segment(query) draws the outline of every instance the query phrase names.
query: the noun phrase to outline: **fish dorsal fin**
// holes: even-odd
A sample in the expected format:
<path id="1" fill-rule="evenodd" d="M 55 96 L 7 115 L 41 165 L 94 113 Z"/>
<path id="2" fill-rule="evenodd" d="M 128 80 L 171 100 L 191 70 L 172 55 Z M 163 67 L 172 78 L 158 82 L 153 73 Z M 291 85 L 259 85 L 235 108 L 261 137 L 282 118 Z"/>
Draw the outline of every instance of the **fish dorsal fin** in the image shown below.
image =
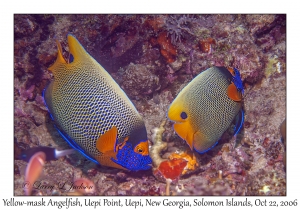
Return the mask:
<path id="1" fill-rule="evenodd" d="M 73 56 L 73 62 L 76 62 L 84 60 L 89 58 L 90 56 L 79 42 L 73 35 L 69 34 L 68 34 L 67 38 L 69 47 L 69 52 L 71 55 L 69 56 Z"/>
<path id="2" fill-rule="evenodd" d="M 239 92 L 235 84 L 233 82 L 228 86 L 227 90 L 227 94 L 230 99 L 234 101 L 239 102 L 242 100 L 242 95 L 240 91 Z"/>
<path id="3" fill-rule="evenodd" d="M 189 146 L 191 150 L 193 150 L 194 134 L 194 132 L 192 128 L 188 122 L 187 120 L 186 122 L 180 123 L 175 123 L 173 127 L 173 128 L 177 134 L 178 135 L 183 139 L 184 139 Z"/>
<path id="4" fill-rule="evenodd" d="M 199 131 L 197 131 L 194 135 L 194 149 L 199 153 L 204 153 L 211 149 L 216 145 L 218 141 L 210 141 L 204 134 Z"/>
<path id="5" fill-rule="evenodd" d="M 117 139 L 117 127 L 113 126 L 110 130 L 106 131 L 104 134 L 99 137 L 96 143 L 96 147 L 101 153 L 106 154 L 111 152 L 115 152 L 116 143 Z"/>
<path id="6" fill-rule="evenodd" d="M 58 68 L 56 67 L 62 64 L 67 64 L 67 63 L 64 57 L 63 56 L 62 46 L 61 45 L 59 41 L 57 40 L 56 40 L 58 51 L 57 58 L 54 64 L 48 68 L 49 70 L 53 72 L 53 71 Z"/>

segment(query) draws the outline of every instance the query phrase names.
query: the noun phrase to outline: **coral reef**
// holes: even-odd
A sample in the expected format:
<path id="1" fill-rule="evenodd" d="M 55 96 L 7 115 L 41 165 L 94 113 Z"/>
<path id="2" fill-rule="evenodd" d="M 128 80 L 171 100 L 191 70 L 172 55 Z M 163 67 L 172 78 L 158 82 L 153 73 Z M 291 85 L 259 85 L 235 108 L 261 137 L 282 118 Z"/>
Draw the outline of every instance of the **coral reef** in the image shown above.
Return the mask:
<path id="1" fill-rule="evenodd" d="M 155 75 L 145 66 L 141 64 L 136 64 L 130 63 L 126 68 L 125 70 L 121 70 L 118 72 L 121 76 L 122 78 L 121 87 L 127 92 L 129 97 L 138 100 L 144 96 L 145 95 L 153 94 L 154 91 L 160 88 L 159 85 L 159 78 Z"/>
<path id="2" fill-rule="evenodd" d="M 161 149 L 154 141 L 151 150 L 157 150 L 154 165 L 154 171 L 165 160 L 167 166 L 178 165 L 180 172 L 176 181 L 158 180 L 151 170 L 135 173 L 100 166 L 91 162 L 78 153 L 73 154 L 50 161 L 45 161 L 42 172 L 31 192 L 32 195 L 65 195 L 72 194 L 111 195 L 286 195 L 286 174 L 284 160 L 286 150 L 285 145 L 281 140 L 280 125 L 286 117 L 286 14 L 242 15 L 237 14 L 211 15 L 146 15 L 113 15 L 55 14 L 40 15 L 14 14 L 14 195 L 24 195 L 22 184 L 25 179 L 26 162 L 18 158 L 21 152 L 29 148 L 40 146 L 47 146 L 62 150 L 71 148 L 56 130 L 43 101 L 42 92 L 52 78 L 51 74 L 47 69 L 56 59 L 55 39 L 61 42 L 64 56 L 68 58 L 68 49 L 65 36 L 69 33 L 75 35 L 88 52 L 109 72 L 130 98 L 145 121 L 149 140 L 153 134 L 153 129 L 158 127 L 165 118 L 168 107 L 178 92 L 196 76 L 207 68 L 214 66 L 229 66 L 239 69 L 245 91 L 243 100 L 245 113 L 245 120 L 243 128 L 237 136 L 231 138 L 231 129 L 224 133 L 216 146 L 211 150 L 203 154 L 198 154 L 190 150 L 186 143 L 175 134 L 171 122 L 167 121 L 162 132 L 158 135 L 162 144 Z M 76 179 L 94 186 L 94 191 L 80 192 L 69 190 Z"/>
<path id="3" fill-rule="evenodd" d="M 214 44 L 215 46 L 216 42 L 213 38 L 208 38 L 204 40 L 200 40 L 199 45 L 200 49 L 202 52 L 211 53 L 211 45 Z"/>
<path id="4" fill-rule="evenodd" d="M 165 59 L 167 63 L 172 63 L 176 60 L 177 50 L 173 44 L 171 43 L 171 39 L 168 37 L 166 32 L 161 32 L 158 37 L 157 39 L 157 43 L 158 43 L 160 47 L 160 51 L 162 55 Z"/>
<path id="5" fill-rule="evenodd" d="M 172 153 L 169 157 L 169 159 L 173 160 L 174 159 L 185 159 L 183 160 L 187 161 L 187 165 L 184 168 L 182 172 L 183 175 L 187 173 L 190 169 L 190 171 L 194 171 L 195 169 L 198 165 L 198 164 L 195 154 L 189 154 L 186 152 L 182 152 L 180 153 Z"/>
<path id="6" fill-rule="evenodd" d="M 185 32 L 186 33 L 193 35 L 192 30 L 191 32 L 190 25 L 197 20 L 196 19 L 196 18 L 191 17 L 188 15 L 171 15 L 170 17 L 166 19 L 165 23 L 168 34 L 171 38 L 171 42 L 174 44 L 179 41 L 180 43 L 181 41 L 181 39 L 185 36 Z"/>

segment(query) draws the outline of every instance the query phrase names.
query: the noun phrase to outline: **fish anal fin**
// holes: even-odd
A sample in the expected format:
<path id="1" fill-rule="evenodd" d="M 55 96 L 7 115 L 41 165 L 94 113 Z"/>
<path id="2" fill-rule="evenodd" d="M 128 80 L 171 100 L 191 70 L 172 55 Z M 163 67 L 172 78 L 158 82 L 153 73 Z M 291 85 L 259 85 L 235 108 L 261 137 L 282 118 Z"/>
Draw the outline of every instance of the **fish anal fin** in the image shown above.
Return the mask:
<path id="1" fill-rule="evenodd" d="M 199 131 L 197 131 L 194 135 L 194 149 L 199 153 L 204 153 L 211 149 L 217 144 L 218 140 L 219 139 L 211 141 L 204 135 Z"/>
<path id="2" fill-rule="evenodd" d="M 56 67 L 62 64 L 67 64 L 67 62 L 63 56 L 63 52 L 62 47 L 59 41 L 57 39 L 56 41 L 57 47 L 58 49 L 57 58 L 54 64 L 48 68 L 51 72 L 56 71 L 54 70 L 58 68 Z"/>
<path id="3" fill-rule="evenodd" d="M 191 150 L 193 150 L 194 134 L 193 130 L 188 122 L 186 121 L 187 122 L 179 123 L 175 123 L 174 125 L 174 129 L 177 134 L 178 135 L 183 139 L 184 139 L 189 146 Z"/>
<path id="4" fill-rule="evenodd" d="M 96 143 L 96 148 L 102 153 L 106 155 L 106 153 L 116 152 L 115 151 L 116 144 L 117 138 L 117 127 L 113 126 L 110 130 L 106 131 L 104 134 L 99 137 Z"/>
<path id="5" fill-rule="evenodd" d="M 240 91 L 238 91 L 238 90 L 234 83 L 232 83 L 228 86 L 227 90 L 227 94 L 230 99 L 234 101 L 239 102 L 242 100 L 242 95 Z"/>
<path id="6" fill-rule="evenodd" d="M 96 160 L 100 163 L 100 165 L 111 167 L 120 169 L 125 170 L 129 170 L 116 163 L 112 160 L 112 157 L 105 155 L 101 155 L 97 157 L 96 156 Z"/>

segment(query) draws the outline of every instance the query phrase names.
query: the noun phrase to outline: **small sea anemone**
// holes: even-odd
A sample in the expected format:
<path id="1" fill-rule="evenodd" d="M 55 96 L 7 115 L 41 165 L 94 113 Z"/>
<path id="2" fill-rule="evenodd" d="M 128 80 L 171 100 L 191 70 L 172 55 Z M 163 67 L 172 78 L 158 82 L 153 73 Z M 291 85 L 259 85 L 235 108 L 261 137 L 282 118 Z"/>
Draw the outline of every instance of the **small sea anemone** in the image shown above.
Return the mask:
<path id="1" fill-rule="evenodd" d="M 196 21 L 196 19 L 187 15 L 171 15 L 166 21 L 166 27 L 168 32 L 167 35 L 171 37 L 171 43 L 174 44 L 179 41 L 180 42 L 181 42 L 181 38 L 184 37 L 184 33 L 188 33 L 193 35 L 188 25 Z"/>
<path id="2" fill-rule="evenodd" d="M 171 160 L 166 160 L 160 163 L 159 167 L 156 169 L 155 169 L 153 173 L 155 177 L 161 180 L 166 182 L 166 195 L 170 195 L 170 184 L 174 181 L 178 181 L 180 176 L 181 176 L 187 164 L 187 161 L 183 159 L 177 159 L 175 158 Z"/>
<path id="3" fill-rule="evenodd" d="M 180 159 L 174 158 L 170 160 L 166 160 L 160 163 L 159 167 L 154 171 L 154 175 L 159 176 L 163 179 L 171 179 L 172 181 L 177 180 L 181 176 L 183 171 L 187 165 L 187 161 L 181 158 Z"/>

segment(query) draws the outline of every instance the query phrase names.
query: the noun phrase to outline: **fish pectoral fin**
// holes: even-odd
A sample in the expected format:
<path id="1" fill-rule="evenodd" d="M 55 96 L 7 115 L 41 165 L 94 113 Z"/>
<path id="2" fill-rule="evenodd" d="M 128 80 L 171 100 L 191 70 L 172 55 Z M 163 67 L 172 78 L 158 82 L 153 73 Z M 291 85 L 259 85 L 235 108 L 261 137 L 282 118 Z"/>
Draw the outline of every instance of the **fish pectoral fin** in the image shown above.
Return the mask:
<path id="1" fill-rule="evenodd" d="M 104 153 L 103 154 L 104 157 L 112 158 L 116 160 L 117 160 L 117 156 L 116 158 L 117 153 L 115 151 L 111 150 L 109 151 L 107 151 Z"/>
<path id="2" fill-rule="evenodd" d="M 105 154 L 111 151 L 115 152 L 116 145 L 117 139 L 117 129 L 114 125 L 110 130 L 106 131 L 104 134 L 99 137 L 96 143 L 96 147 L 98 150 L 100 152 L 104 154 Z"/>
<path id="3" fill-rule="evenodd" d="M 230 99 L 234 101 L 239 102 L 242 100 L 242 93 L 239 91 L 238 90 L 235 84 L 233 82 L 228 86 L 227 90 L 227 94 Z"/>
<path id="4" fill-rule="evenodd" d="M 128 142 L 129 136 L 128 136 L 126 137 L 125 137 L 123 142 L 118 144 L 117 144 L 116 148 L 116 152 L 117 152 L 123 148 L 126 144 L 127 140 Z"/>
<path id="5" fill-rule="evenodd" d="M 240 130 L 241 129 L 244 122 L 244 111 L 242 108 L 237 115 L 235 119 L 235 123 L 234 134 L 235 136 Z"/>
<path id="6" fill-rule="evenodd" d="M 199 131 L 197 131 L 194 135 L 194 149 L 199 153 L 204 153 L 209 150 L 211 149 L 217 144 L 218 140 L 216 141 L 210 141 L 204 134 Z"/>
<path id="7" fill-rule="evenodd" d="M 183 139 L 184 139 L 189 146 L 191 150 L 193 150 L 194 134 L 194 132 L 189 123 L 186 121 L 187 122 L 179 123 L 175 123 L 173 127 L 176 133 Z"/>

